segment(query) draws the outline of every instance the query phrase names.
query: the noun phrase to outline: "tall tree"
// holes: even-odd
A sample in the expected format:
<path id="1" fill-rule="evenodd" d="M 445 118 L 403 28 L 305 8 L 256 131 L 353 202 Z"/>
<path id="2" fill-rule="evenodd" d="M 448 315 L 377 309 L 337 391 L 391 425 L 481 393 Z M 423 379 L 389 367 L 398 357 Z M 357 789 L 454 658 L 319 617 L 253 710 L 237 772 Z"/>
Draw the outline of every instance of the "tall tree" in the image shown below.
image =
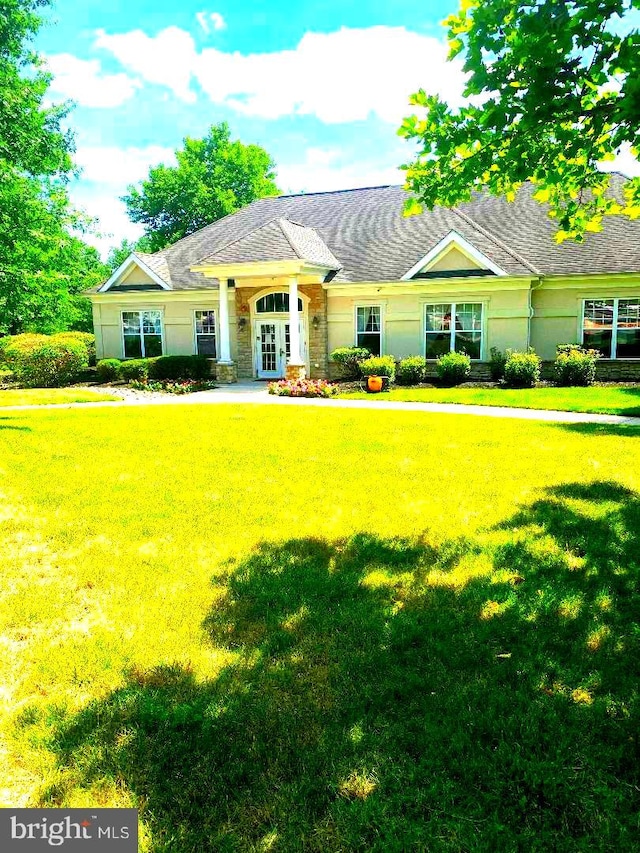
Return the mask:
<path id="1" fill-rule="evenodd" d="M 620 146 L 629 145 L 635 156 L 640 156 L 640 35 L 632 20 L 640 0 L 463 0 L 460 12 L 448 18 L 450 58 L 462 55 L 468 76 L 465 94 L 471 101 L 454 110 L 436 96 L 428 96 L 422 89 L 412 96 L 412 102 L 421 112 L 404 120 L 399 134 L 419 144 L 419 154 L 407 167 L 407 188 L 417 197 L 407 205 L 407 213 L 438 204 L 450 206 L 469 199 L 473 190 L 484 189 L 511 199 L 521 184 L 529 179 L 537 186 L 536 199 L 548 203 L 558 225 L 557 239 L 583 239 L 586 232 L 600 230 L 603 217 L 612 213 L 640 217 L 640 177 L 627 184 L 623 199 L 606 192 L 610 176 L 597 169 L 598 162 L 613 159 Z"/>
<path id="2" fill-rule="evenodd" d="M 133 252 L 152 252 L 153 250 L 149 240 L 145 235 L 135 242 L 124 238 L 118 246 L 113 246 L 109 251 L 106 262 L 109 268 L 113 273 Z"/>
<path id="3" fill-rule="evenodd" d="M 274 180 L 274 162 L 264 149 L 256 145 L 246 145 L 238 140 L 231 140 L 229 127 L 225 122 L 212 126 L 204 139 L 184 138 L 183 148 L 176 151 L 177 166 L 160 165 L 150 169 L 148 178 L 143 181 L 140 188 L 130 186 L 124 199 L 130 219 L 143 225 L 153 251 L 157 251 L 179 239 L 261 197 L 278 194 L 278 190 Z"/>
<path id="4" fill-rule="evenodd" d="M 61 125 L 69 109 L 65 106 L 45 106 L 44 100 L 51 79 L 30 44 L 42 23 L 40 12 L 50 4 L 50 0 L 0 0 L 0 333 L 29 330 L 48 331 L 72 327 L 87 327 L 87 301 L 79 292 L 105 275 L 107 270 L 96 251 L 79 237 L 87 222 L 71 208 L 65 184 L 73 170 L 73 138 Z"/>

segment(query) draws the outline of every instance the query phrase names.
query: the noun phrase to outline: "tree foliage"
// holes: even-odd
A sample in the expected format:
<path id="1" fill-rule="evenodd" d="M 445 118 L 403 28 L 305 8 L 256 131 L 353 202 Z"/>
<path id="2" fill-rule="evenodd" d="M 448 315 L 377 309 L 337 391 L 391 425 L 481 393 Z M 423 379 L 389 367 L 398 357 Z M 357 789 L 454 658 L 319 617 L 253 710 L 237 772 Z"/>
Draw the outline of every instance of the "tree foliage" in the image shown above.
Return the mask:
<path id="1" fill-rule="evenodd" d="M 61 125 L 69 110 L 63 106 L 45 106 L 44 100 L 50 81 L 30 43 L 41 24 L 40 11 L 50 5 L 50 0 L 0 0 L 0 333 L 15 333 L 27 330 L 49 332 L 61 329 L 90 327 L 90 305 L 80 292 L 105 277 L 107 271 L 95 249 L 87 245 L 79 236 L 88 222 L 71 208 L 65 184 L 73 170 L 73 138 Z"/>
<path id="2" fill-rule="evenodd" d="M 134 241 L 124 238 L 119 245 L 111 248 L 107 257 L 106 263 L 111 272 L 115 271 L 133 252 L 153 252 L 150 240 L 145 235 L 138 240 Z"/>
<path id="3" fill-rule="evenodd" d="M 131 220 L 144 226 L 152 251 L 157 251 L 208 224 L 234 212 L 258 198 L 277 194 L 278 190 L 274 180 L 274 162 L 264 149 L 256 145 L 246 145 L 238 140 L 231 140 L 229 127 L 225 122 L 212 126 L 204 139 L 185 138 L 183 148 L 176 151 L 177 166 L 160 165 L 150 169 L 148 178 L 143 181 L 140 188 L 130 186 L 124 199 Z"/>
<path id="4" fill-rule="evenodd" d="M 417 198 L 408 203 L 407 212 L 418 212 L 421 203 L 430 208 L 438 204 L 449 206 L 468 200 L 474 190 L 485 189 L 511 200 L 522 183 L 530 179 L 536 186 L 535 198 L 549 204 L 550 214 L 558 220 L 558 241 L 570 237 L 580 241 L 588 231 L 600 230 L 604 215 L 623 214 L 633 218 L 640 217 L 640 177 L 628 182 L 623 199 L 607 191 L 610 176 L 596 168 L 601 161 L 612 160 L 621 146 L 629 145 L 636 156 L 640 154 L 640 35 L 632 20 L 640 6 L 640 0 L 463 0 L 460 12 L 448 18 L 450 58 L 463 55 L 468 102 L 457 110 L 420 89 L 410 101 L 421 113 L 406 118 L 399 134 L 420 144 L 416 159 L 407 166 L 407 187 Z"/>

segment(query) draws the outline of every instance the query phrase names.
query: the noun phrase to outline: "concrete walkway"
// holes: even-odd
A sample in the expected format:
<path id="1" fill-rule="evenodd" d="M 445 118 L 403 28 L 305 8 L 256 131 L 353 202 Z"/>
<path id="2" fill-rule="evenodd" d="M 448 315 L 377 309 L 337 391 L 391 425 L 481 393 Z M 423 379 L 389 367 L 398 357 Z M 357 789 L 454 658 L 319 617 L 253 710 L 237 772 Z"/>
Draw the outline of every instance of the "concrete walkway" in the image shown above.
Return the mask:
<path id="1" fill-rule="evenodd" d="M 138 392 L 122 391 L 122 401 L 108 401 L 88 403 L 68 403 L 41 405 L 28 405 L 0 407 L 0 412 L 42 409 L 97 408 L 116 408 L 124 406 L 189 405 L 234 403 L 288 406 L 308 406 L 326 409 L 369 409 L 419 412 L 569 423 L 593 423 L 640 426 L 640 418 L 615 415 L 537 410 L 530 409 L 443 403 L 405 402 L 379 399 L 365 400 L 355 400 L 338 398 L 324 399 L 289 398 L 269 395 L 265 384 L 256 382 L 241 382 L 234 385 L 182 396 Z"/>

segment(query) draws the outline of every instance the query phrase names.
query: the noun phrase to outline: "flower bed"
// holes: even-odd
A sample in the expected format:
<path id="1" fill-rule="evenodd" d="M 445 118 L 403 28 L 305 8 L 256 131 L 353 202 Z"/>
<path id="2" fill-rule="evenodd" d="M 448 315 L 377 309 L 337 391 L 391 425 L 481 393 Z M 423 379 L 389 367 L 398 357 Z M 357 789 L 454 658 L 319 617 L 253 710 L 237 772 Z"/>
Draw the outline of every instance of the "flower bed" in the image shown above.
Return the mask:
<path id="1" fill-rule="evenodd" d="M 206 390 L 210 390 L 216 387 L 215 383 L 210 380 L 200 380 L 188 379 L 179 381 L 165 380 L 152 381 L 146 380 L 133 380 L 129 382 L 129 387 L 135 390 L 150 392 L 157 392 L 181 395 Z"/>
<path id="2" fill-rule="evenodd" d="M 316 398 L 314 397 L 328 398 L 334 396 L 338 391 L 337 386 L 324 380 L 304 379 L 296 380 L 283 380 L 269 383 L 268 388 L 269 394 L 280 396 Z"/>

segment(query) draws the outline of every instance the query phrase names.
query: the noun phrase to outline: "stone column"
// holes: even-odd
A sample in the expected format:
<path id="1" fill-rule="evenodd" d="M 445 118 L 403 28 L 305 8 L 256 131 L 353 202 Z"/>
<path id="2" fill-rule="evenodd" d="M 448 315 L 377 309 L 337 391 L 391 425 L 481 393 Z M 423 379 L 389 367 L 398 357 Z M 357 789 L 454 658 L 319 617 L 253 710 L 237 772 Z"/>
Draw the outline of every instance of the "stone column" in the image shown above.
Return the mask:
<path id="1" fill-rule="evenodd" d="M 216 370 L 216 375 L 217 381 L 224 383 L 232 383 L 237 381 L 237 369 L 231 358 L 230 343 L 229 320 L 228 291 L 228 280 L 222 277 L 219 281 L 219 344 L 220 350 Z"/>
<path id="2" fill-rule="evenodd" d="M 289 326 L 290 348 L 290 357 L 286 366 L 286 379 L 293 379 L 305 378 L 306 372 L 304 361 L 301 355 L 300 348 L 299 314 L 298 305 L 298 283 L 295 276 L 290 279 L 289 292 Z"/>

